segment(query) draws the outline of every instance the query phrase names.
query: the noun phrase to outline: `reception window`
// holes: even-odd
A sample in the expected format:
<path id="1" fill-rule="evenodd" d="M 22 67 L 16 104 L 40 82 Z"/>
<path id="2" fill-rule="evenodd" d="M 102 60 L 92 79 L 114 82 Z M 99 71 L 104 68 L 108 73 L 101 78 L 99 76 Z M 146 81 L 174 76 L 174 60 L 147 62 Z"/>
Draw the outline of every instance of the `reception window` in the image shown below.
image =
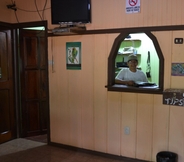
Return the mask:
<path id="1" fill-rule="evenodd" d="M 164 61 L 163 54 L 156 38 L 151 32 L 137 32 L 139 33 L 124 32 L 119 35 L 115 40 L 108 59 L 108 83 L 107 87 L 109 91 L 133 92 L 142 93 L 163 93 L 163 81 Z M 137 58 L 137 70 L 139 70 L 143 72 L 146 76 L 148 80 L 147 82 L 141 82 L 137 83 L 132 86 L 126 85 L 127 84 L 116 83 L 115 80 L 116 77 L 122 69 L 127 69 L 129 68 L 127 63 L 130 54 L 134 54 Z"/>

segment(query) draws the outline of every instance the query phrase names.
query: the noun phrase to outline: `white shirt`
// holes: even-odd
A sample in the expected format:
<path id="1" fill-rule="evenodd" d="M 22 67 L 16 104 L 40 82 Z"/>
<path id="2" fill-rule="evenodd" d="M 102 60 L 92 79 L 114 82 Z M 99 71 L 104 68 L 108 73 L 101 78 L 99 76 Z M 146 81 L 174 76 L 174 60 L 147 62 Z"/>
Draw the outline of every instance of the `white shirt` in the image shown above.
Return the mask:
<path id="1" fill-rule="evenodd" d="M 148 82 L 148 80 L 146 76 L 142 71 L 137 69 L 136 72 L 133 72 L 128 69 L 130 68 L 122 68 L 120 72 L 117 74 L 116 79 L 123 80 L 133 80 L 134 82 L 139 81 L 144 82 Z"/>

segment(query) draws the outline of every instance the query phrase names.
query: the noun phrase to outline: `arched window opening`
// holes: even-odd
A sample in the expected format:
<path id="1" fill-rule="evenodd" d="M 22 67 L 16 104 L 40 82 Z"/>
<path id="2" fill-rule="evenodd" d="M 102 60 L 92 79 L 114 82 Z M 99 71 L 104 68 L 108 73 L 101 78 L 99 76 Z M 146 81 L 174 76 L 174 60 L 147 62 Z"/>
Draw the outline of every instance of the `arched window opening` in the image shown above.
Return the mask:
<path id="1" fill-rule="evenodd" d="M 158 42 L 156 38 L 151 32 L 147 32 L 131 33 L 124 32 L 119 35 L 115 40 L 108 59 L 108 83 L 107 87 L 109 91 L 135 92 L 142 93 L 162 93 L 163 91 L 163 78 L 164 64 L 164 60 L 163 55 Z M 116 76 L 122 68 L 127 68 L 127 62 L 128 56 L 131 54 L 135 54 L 138 59 L 138 62 L 137 69 L 141 70 L 146 74 L 149 83 L 155 83 L 155 85 L 153 86 L 144 86 L 136 87 L 119 84 L 115 84 L 115 78 Z"/>

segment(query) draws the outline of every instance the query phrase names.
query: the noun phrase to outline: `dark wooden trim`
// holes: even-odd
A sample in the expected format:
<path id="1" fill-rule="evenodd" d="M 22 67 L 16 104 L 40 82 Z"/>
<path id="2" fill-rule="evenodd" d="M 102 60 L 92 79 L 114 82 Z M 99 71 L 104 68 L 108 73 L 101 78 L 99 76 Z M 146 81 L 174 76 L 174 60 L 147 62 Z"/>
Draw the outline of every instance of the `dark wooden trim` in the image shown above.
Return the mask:
<path id="1" fill-rule="evenodd" d="M 19 77 L 19 68 L 20 68 L 18 63 L 19 63 L 18 59 L 19 55 L 19 48 L 17 48 L 18 46 L 18 42 L 15 40 L 18 40 L 18 35 L 17 30 L 14 29 L 12 32 L 12 50 L 13 48 L 12 52 L 13 58 L 14 74 L 15 81 L 14 81 L 15 101 L 16 117 L 16 137 L 20 138 L 20 133 L 21 129 L 20 127 L 21 123 L 20 114 L 20 103 L 19 96 L 20 92 Z"/>
<path id="2" fill-rule="evenodd" d="M 112 48 L 110 52 L 110 54 L 108 58 L 108 85 L 114 85 L 115 83 L 115 79 L 112 78 L 115 78 L 115 59 L 117 55 L 118 51 L 118 50 L 123 39 L 127 37 L 126 36 L 129 34 L 125 32 L 123 33 L 121 33 L 114 41 Z"/>
<path id="3" fill-rule="evenodd" d="M 104 87 L 107 88 L 108 91 L 114 91 L 121 92 L 140 93 L 155 94 L 163 94 L 163 89 L 160 88 L 156 89 L 141 88 L 139 87 L 140 88 L 136 87 L 123 87 L 117 84 L 110 86 L 108 86 L 108 85 Z"/>
<path id="4" fill-rule="evenodd" d="M 80 148 L 68 145 L 60 144 L 52 142 L 50 142 L 49 145 L 52 146 L 59 147 L 64 149 L 71 150 L 79 152 L 82 152 L 90 154 L 104 157 L 109 158 L 113 160 L 114 159 L 125 161 L 134 162 L 148 162 L 150 161 L 143 160 L 132 158 L 130 158 L 122 156 L 115 155 L 101 152 L 97 151 L 96 151 L 85 149 Z"/>
<path id="5" fill-rule="evenodd" d="M 100 34 L 110 34 L 115 33 L 130 32 L 131 30 L 131 33 L 144 32 L 144 33 L 148 31 L 148 32 L 151 31 L 165 31 L 180 30 L 184 30 L 184 25 L 175 25 L 173 26 L 156 26 L 144 27 L 140 27 L 124 28 L 120 28 L 104 29 L 91 30 L 81 31 L 75 31 L 75 29 L 72 33 L 71 31 L 71 34 L 67 33 L 62 33 L 59 35 L 54 35 L 52 32 L 48 33 L 48 37 L 63 36 L 81 35 Z"/>
<path id="6" fill-rule="evenodd" d="M 159 59 L 159 86 L 162 91 L 163 91 L 163 89 L 164 85 L 163 87 L 164 79 L 164 59 L 163 54 L 158 42 L 156 37 L 150 32 L 145 32 L 147 35 L 153 42 L 155 46 L 155 48 L 157 52 Z"/>
<path id="7" fill-rule="evenodd" d="M 19 28 L 35 27 L 44 26 L 47 33 L 47 21 L 34 21 L 36 22 L 31 22 L 17 23 L 13 23 L 12 25 L 14 29 Z"/>
<path id="8" fill-rule="evenodd" d="M 3 22 L 0 21 L 0 30 L 3 30 L 8 28 L 8 29 L 12 30 L 13 28 L 12 29 L 12 24 L 11 23 Z"/>
<path id="9" fill-rule="evenodd" d="M 154 89 L 150 88 L 135 88 L 124 86 L 123 86 L 116 84 L 115 86 L 115 59 L 117 55 L 118 51 L 119 48 L 121 43 L 129 34 L 134 33 L 135 33 L 133 29 L 133 31 L 129 30 L 128 29 L 128 33 L 127 30 L 123 32 L 114 40 L 114 43 L 110 52 L 110 54 L 108 60 L 108 84 L 109 85 L 105 86 L 108 90 L 109 91 L 128 92 L 140 93 L 157 94 L 161 94 L 163 93 L 164 69 L 164 58 L 160 47 L 158 42 L 156 38 L 151 32 L 146 30 L 146 31 L 141 30 L 137 33 L 141 33 L 139 32 L 142 31 L 142 33 L 144 33 L 152 40 L 158 55 L 159 59 L 159 88 Z"/>

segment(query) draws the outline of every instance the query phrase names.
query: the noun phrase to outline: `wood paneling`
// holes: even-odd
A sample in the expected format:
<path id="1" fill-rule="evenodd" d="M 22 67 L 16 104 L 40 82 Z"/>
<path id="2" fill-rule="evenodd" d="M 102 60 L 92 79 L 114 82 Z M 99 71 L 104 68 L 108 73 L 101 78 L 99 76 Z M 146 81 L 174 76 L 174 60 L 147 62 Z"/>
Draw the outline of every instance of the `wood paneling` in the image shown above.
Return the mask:
<path id="1" fill-rule="evenodd" d="M 49 69 L 50 97 L 50 107 L 52 107 L 50 110 L 50 120 L 51 138 L 53 142 L 59 142 L 64 144 L 68 144 L 69 142 L 69 128 L 70 130 L 69 123 L 69 113 L 68 104 L 69 100 L 68 91 L 68 72 L 66 69 L 66 49 L 65 44 L 66 46 L 67 37 L 63 37 L 63 39 L 59 38 L 53 39 L 54 38 L 49 38 L 49 56 L 50 64 Z"/>
<path id="2" fill-rule="evenodd" d="M 179 160 L 183 160 L 183 147 L 182 138 L 183 124 L 181 115 L 184 111 L 180 108 L 177 108 L 162 104 L 162 95 L 142 94 L 115 92 L 108 92 L 104 86 L 107 84 L 107 61 L 112 45 L 114 38 L 119 34 L 103 34 L 97 35 L 86 35 L 55 37 L 49 39 L 49 60 L 54 60 L 54 65 L 50 65 L 49 69 L 50 89 L 50 106 L 51 128 L 51 141 L 58 143 L 70 145 L 92 150 L 135 158 L 146 160 L 155 161 L 157 152 L 164 150 L 168 150 L 179 153 Z M 86 25 L 88 29 L 102 29 L 130 27 L 156 26 L 173 25 L 179 25 L 184 23 L 183 15 L 184 11 L 180 5 L 184 3 L 181 0 L 176 2 L 171 0 L 166 1 L 141 1 L 141 12 L 137 14 L 125 14 L 125 2 L 118 0 L 115 2 L 112 0 L 102 1 L 92 0 L 92 23 Z M 180 77 L 171 77 L 171 62 L 179 61 L 183 62 L 184 59 L 182 53 L 183 49 L 183 45 L 174 45 L 172 40 L 176 37 L 183 37 L 183 32 L 179 31 L 175 32 L 171 31 L 162 31 L 160 32 L 151 32 L 156 36 L 161 48 L 165 60 L 164 75 L 164 89 L 171 88 L 182 87 L 183 79 Z M 66 42 L 76 42 L 78 41 L 82 43 L 82 69 L 78 71 L 66 70 Z M 123 130 L 127 125 L 130 129 L 130 134 L 126 135 Z"/>
<path id="3" fill-rule="evenodd" d="M 81 75 L 82 78 L 80 82 L 82 86 L 83 87 L 81 91 L 82 99 L 82 105 L 81 118 L 82 116 L 81 128 L 82 148 L 86 148 L 92 150 L 93 150 L 94 146 L 94 129 L 93 131 L 94 125 L 94 100 L 94 92 L 93 94 L 94 86 L 93 82 L 94 76 L 94 71 L 93 73 L 94 65 L 93 61 L 95 56 L 92 54 L 90 53 L 94 53 L 94 37 L 92 36 L 88 36 L 86 37 L 85 37 L 81 43 L 82 43 L 82 77 Z M 87 78 L 86 75 L 86 74 L 88 74 Z"/>
<path id="4" fill-rule="evenodd" d="M 107 48 L 107 35 L 95 35 L 94 37 L 94 41 L 95 43 L 93 49 L 94 47 L 94 67 L 93 72 L 94 70 L 94 76 L 93 80 L 94 84 L 94 92 L 93 90 L 94 96 L 94 149 L 98 151 L 105 152 L 107 152 L 107 92 L 104 86 L 105 86 L 106 82 L 107 75 L 106 70 L 107 72 L 107 57 L 108 53 Z"/>
<path id="5" fill-rule="evenodd" d="M 135 158 L 136 156 L 136 147 L 135 142 L 136 144 L 137 126 L 136 124 L 137 120 L 137 104 L 136 106 L 137 100 L 137 94 L 135 93 L 122 93 L 122 100 L 121 98 L 122 105 L 121 110 L 121 131 L 121 155 L 124 156 L 131 157 Z M 130 134 L 125 134 L 125 127 L 129 127 L 130 129 Z"/>
<path id="6" fill-rule="evenodd" d="M 152 151 L 152 138 L 153 131 L 152 133 L 153 121 L 153 110 L 154 100 L 153 95 L 140 94 L 138 95 L 137 104 L 137 119 L 136 126 L 137 124 L 136 148 L 136 158 L 141 159 L 146 159 L 146 160 L 150 159 Z"/>
<path id="7" fill-rule="evenodd" d="M 169 136 L 168 131 L 169 133 L 169 117 L 170 109 L 168 105 L 163 105 L 162 102 L 162 95 L 154 95 L 154 100 L 153 117 L 153 129 L 152 127 L 153 133 L 153 142 L 152 159 L 155 159 L 157 153 L 164 150 L 168 150 L 168 149 L 169 143 L 168 145 Z"/>
<path id="8" fill-rule="evenodd" d="M 153 32 L 153 33 L 156 37 L 158 41 L 161 48 L 162 52 L 164 56 L 164 66 L 165 64 L 164 69 L 164 89 L 167 89 L 171 84 L 171 80 L 169 79 L 171 75 L 171 68 L 172 56 L 171 58 L 172 54 L 172 42 L 174 41 L 172 37 L 172 31 L 166 31 L 168 32 L 161 31 L 163 32 Z"/>
<path id="9" fill-rule="evenodd" d="M 169 137 L 169 141 L 168 146 L 169 144 L 169 150 L 177 153 L 179 158 L 179 162 L 184 160 L 183 154 L 184 150 L 183 131 L 184 133 L 184 122 L 183 117 L 184 111 L 183 107 L 173 106 L 171 106 L 170 109 L 170 117 L 169 122 L 170 120 Z"/>
<path id="10" fill-rule="evenodd" d="M 120 151 L 121 145 L 120 141 L 121 137 L 121 104 L 123 104 L 119 101 L 121 101 L 121 93 L 108 92 L 108 100 L 107 117 L 107 153 L 119 155 L 121 155 Z"/>
<path id="11" fill-rule="evenodd" d="M 174 31 L 172 37 L 172 60 L 171 64 L 174 63 L 184 63 L 184 56 L 183 52 L 184 48 L 183 44 L 174 44 L 174 39 L 177 38 L 183 38 L 184 36 L 184 31 Z M 171 88 L 178 88 L 183 88 L 183 86 L 181 87 L 181 85 L 182 85 L 184 81 L 184 77 L 180 76 L 171 76 Z"/>
<path id="12" fill-rule="evenodd" d="M 170 149 L 171 151 L 176 150 L 172 145 L 174 137 L 170 140 L 169 134 L 170 124 L 170 106 L 162 104 L 162 95 L 140 94 L 116 92 L 107 92 L 105 86 L 107 83 L 107 59 L 111 49 L 113 41 L 117 34 L 101 34 L 103 35 L 77 36 L 50 38 L 49 57 L 50 60 L 54 59 L 54 65 L 50 65 L 50 98 L 51 108 L 50 112 L 51 122 L 51 141 L 53 142 L 65 144 L 102 152 L 129 157 L 147 160 L 155 160 L 157 152 Z M 157 38 L 164 56 L 165 62 L 165 66 L 164 79 L 164 85 L 166 89 L 171 85 L 170 74 L 172 49 L 173 33 L 171 30 L 166 32 L 152 32 Z M 82 69 L 78 71 L 74 70 L 66 70 L 66 42 L 74 42 L 79 40 L 82 44 Z M 130 129 L 130 134 L 128 135 L 124 134 L 124 129 L 127 125 Z M 175 135 L 170 132 L 170 134 Z"/>

